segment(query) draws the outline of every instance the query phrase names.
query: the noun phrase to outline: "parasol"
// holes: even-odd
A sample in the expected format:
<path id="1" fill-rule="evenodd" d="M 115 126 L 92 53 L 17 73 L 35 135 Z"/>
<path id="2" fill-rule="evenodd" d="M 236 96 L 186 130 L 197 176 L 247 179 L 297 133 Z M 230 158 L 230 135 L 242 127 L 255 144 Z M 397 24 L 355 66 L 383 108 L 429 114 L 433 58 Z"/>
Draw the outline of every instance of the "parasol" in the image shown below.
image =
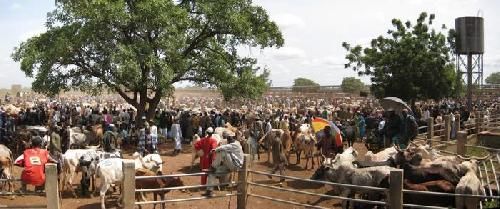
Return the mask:
<path id="1" fill-rule="evenodd" d="M 380 100 L 380 105 L 386 110 L 390 109 L 394 109 L 396 112 L 400 112 L 404 109 L 408 109 L 408 111 L 411 111 L 411 108 L 403 101 L 399 98 L 395 97 L 387 97 Z"/>
<path id="2" fill-rule="evenodd" d="M 323 131 L 326 126 L 330 126 L 331 127 L 332 135 L 335 136 L 335 143 L 338 145 L 342 145 L 343 138 L 342 140 L 342 138 L 340 129 L 332 122 L 325 119 L 318 117 L 316 117 L 311 121 L 312 127 L 318 138 L 325 134 L 324 133 Z"/>

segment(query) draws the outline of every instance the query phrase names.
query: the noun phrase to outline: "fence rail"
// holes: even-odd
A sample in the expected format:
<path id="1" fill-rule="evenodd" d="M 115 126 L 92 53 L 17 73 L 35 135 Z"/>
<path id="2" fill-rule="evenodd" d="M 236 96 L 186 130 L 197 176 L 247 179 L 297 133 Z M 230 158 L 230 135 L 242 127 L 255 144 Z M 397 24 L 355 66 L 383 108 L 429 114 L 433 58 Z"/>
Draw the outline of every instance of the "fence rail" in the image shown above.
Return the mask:
<path id="1" fill-rule="evenodd" d="M 274 174 L 269 173 L 260 171 L 250 170 L 247 172 L 251 173 L 276 177 L 301 181 L 313 183 L 323 184 L 326 185 L 344 187 L 353 189 L 364 190 L 374 191 L 383 192 L 388 192 L 388 189 L 384 188 L 367 186 L 363 186 L 347 184 L 335 183 L 334 182 L 322 181 L 306 179 L 290 176 Z"/>
<path id="2" fill-rule="evenodd" d="M 52 163 L 45 164 L 45 173 L 46 177 L 45 184 L 45 192 L 0 192 L 0 196 L 19 195 L 45 196 L 46 198 L 47 204 L 43 205 L 44 204 L 32 205 L 5 205 L 0 202 L 0 208 L 10 208 L 15 209 L 25 208 L 29 209 L 34 208 L 61 209 L 61 205 L 58 186 L 57 165 Z M 20 179 L 2 179 L 0 182 L 8 182 L 21 181 Z"/>

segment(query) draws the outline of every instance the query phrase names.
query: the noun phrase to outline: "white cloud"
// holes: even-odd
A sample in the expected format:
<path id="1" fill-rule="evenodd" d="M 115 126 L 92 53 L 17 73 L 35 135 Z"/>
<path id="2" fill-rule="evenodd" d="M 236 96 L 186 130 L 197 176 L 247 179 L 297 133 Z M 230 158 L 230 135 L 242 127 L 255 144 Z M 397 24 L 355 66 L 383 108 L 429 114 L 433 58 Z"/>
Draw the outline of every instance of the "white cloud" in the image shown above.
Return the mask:
<path id="1" fill-rule="evenodd" d="M 22 6 L 18 3 L 14 3 L 10 5 L 9 9 L 12 10 L 17 10 L 21 8 Z"/>
<path id="2" fill-rule="evenodd" d="M 298 16 L 293 14 L 276 14 L 271 17 L 278 25 L 281 29 L 286 29 L 296 27 L 301 28 L 305 27 L 306 24 L 304 20 Z"/>
<path id="3" fill-rule="evenodd" d="M 303 59 L 306 57 L 306 54 L 302 49 L 294 47 L 284 47 L 277 49 L 273 49 L 270 53 L 271 57 L 276 60 L 280 60 L 282 61 L 286 60 Z"/>

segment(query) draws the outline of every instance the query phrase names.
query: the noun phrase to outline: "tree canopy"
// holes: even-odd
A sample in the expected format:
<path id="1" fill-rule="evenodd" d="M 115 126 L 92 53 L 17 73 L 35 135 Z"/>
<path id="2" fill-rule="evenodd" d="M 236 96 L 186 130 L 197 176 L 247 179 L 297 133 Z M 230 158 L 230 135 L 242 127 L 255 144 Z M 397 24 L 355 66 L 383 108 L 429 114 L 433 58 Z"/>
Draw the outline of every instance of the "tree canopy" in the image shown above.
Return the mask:
<path id="1" fill-rule="evenodd" d="M 496 72 L 491 74 L 485 79 L 485 82 L 488 84 L 500 84 L 500 72 Z"/>
<path id="2" fill-rule="evenodd" d="M 315 92 L 319 91 L 320 85 L 312 80 L 305 78 L 299 77 L 294 80 L 294 83 L 292 87 L 292 91 L 303 92 Z"/>
<path id="3" fill-rule="evenodd" d="M 365 89 L 365 85 L 361 80 L 354 77 L 346 77 L 344 78 L 343 78 L 341 86 L 342 91 L 348 93 L 358 93 L 364 90 Z"/>
<path id="4" fill-rule="evenodd" d="M 428 15 L 425 12 L 420 14 L 415 25 L 409 21 L 403 23 L 400 19 L 392 19 L 393 29 L 389 29 L 386 36 L 380 36 L 372 40 L 370 46 L 365 48 L 359 45 L 353 47 L 349 44 L 345 42 L 341 45 L 347 50 L 346 58 L 348 61 L 344 68 L 351 68 L 356 71 L 361 75 L 366 75 L 371 77 L 371 91 L 376 97 L 380 98 L 388 96 L 393 96 L 398 97 L 406 101 L 413 101 L 421 99 L 439 99 L 457 95 L 461 89 L 461 82 L 458 82 L 451 55 L 454 43 L 455 31 L 450 29 L 448 32 L 448 37 L 443 33 L 432 28 L 432 24 L 435 18 L 434 14 Z M 442 29 L 447 29 L 443 24 Z"/>
<path id="5" fill-rule="evenodd" d="M 256 59 L 242 56 L 237 49 L 242 46 L 263 48 L 270 47 L 280 47 L 285 43 L 278 26 L 270 20 L 268 15 L 262 7 L 254 5 L 251 0 L 229 0 L 221 1 L 199 0 L 143 0 L 139 1 L 125 0 L 90 0 L 86 1 L 74 0 L 56 0 L 56 9 L 47 15 L 47 31 L 20 44 L 13 53 L 13 60 L 21 62 L 21 70 L 28 76 L 34 78 L 33 89 L 38 92 L 53 95 L 66 90 L 77 89 L 96 94 L 106 88 L 117 93 L 138 110 L 138 118 L 146 111 L 148 118 L 152 116 L 161 98 L 172 94 L 175 83 L 185 81 L 217 87 L 227 100 L 234 97 L 247 97 L 254 98 L 262 94 L 267 86 L 268 70 L 255 67 Z"/>

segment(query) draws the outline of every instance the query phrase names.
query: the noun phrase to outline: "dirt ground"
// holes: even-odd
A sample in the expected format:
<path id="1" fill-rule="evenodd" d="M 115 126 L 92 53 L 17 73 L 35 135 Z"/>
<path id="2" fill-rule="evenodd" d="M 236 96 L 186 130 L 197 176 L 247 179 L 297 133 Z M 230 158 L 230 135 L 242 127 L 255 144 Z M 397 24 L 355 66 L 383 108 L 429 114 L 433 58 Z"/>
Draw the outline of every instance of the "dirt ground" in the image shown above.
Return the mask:
<path id="1" fill-rule="evenodd" d="M 200 172 L 197 168 L 190 170 L 191 152 L 191 145 L 184 145 L 182 153 L 176 156 L 172 156 L 173 147 L 170 141 L 160 147 L 162 157 L 165 162 L 163 169 L 164 174 L 179 173 L 187 173 Z M 167 207 L 173 209 L 195 208 L 212 209 L 236 208 L 236 197 L 216 198 L 207 200 L 183 202 L 167 203 Z M 303 203 L 313 203 L 320 199 L 318 197 L 279 191 L 259 187 L 251 186 L 249 192 L 261 195 L 273 197 L 281 199 Z M 98 196 L 93 198 L 87 197 L 73 198 L 70 192 L 64 191 L 62 194 L 62 208 L 67 209 L 96 209 L 100 208 L 100 201 Z M 7 206 L 18 206 L 38 204 L 46 204 L 45 197 L 35 196 L 17 196 L 13 201 L 5 196 L 0 196 L 0 208 Z M 287 204 L 277 203 L 262 199 L 253 197 L 249 197 L 247 208 L 254 209 L 264 209 L 268 208 L 277 209 L 285 209 L 304 208 Z M 287 180 L 282 187 L 324 194 L 331 189 L 331 187 L 304 182 Z M 314 171 L 314 169 L 304 170 L 305 159 L 301 160 L 301 165 L 294 165 L 296 157 L 293 153 L 291 160 L 291 165 L 287 167 L 286 175 L 305 178 L 310 178 Z M 199 197 L 202 191 L 190 191 L 188 194 L 180 191 L 172 191 L 166 195 L 166 199 L 186 198 Z M 270 179 L 266 176 L 251 174 L 250 180 L 254 182 L 271 185 L 277 185 L 280 180 L 276 178 Z M 261 159 L 255 161 L 252 165 L 252 169 L 262 171 L 268 171 L 270 168 L 267 162 L 267 154 L 261 154 Z M 118 208 L 116 202 L 119 193 L 113 193 L 110 198 L 108 194 L 106 201 L 106 207 L 111 209 Z M 200 184 L 200 177 L 182 177 L 185 185 L 196 185 Z M 327 200 L 317 204 L 324 207 L 335 208 L 341 205 L 337 200 Z M 355 146 L 362 156 L 366 150 L 365 146 L 357 143 Z M 17 179 L 20 177 L 21 168 L 16 167 L 14 173 Z M 232 191 L 216 191 L 218 195 L 230 193 Z M 78 188 L 79 179 L 74 179 L 74 188 Z M 130 152 L 124 152 L 125 158 L 130 158 Z M 153 208 L 152 205 L 147 205 L 142 208 Z M 148 200 L 153 200 L 152 195 L 148 195 Z M 20 185 L 18 183 L 15 188 L 18 189 Z M 316 161 L 316 169 L 318 164 Z"/>

